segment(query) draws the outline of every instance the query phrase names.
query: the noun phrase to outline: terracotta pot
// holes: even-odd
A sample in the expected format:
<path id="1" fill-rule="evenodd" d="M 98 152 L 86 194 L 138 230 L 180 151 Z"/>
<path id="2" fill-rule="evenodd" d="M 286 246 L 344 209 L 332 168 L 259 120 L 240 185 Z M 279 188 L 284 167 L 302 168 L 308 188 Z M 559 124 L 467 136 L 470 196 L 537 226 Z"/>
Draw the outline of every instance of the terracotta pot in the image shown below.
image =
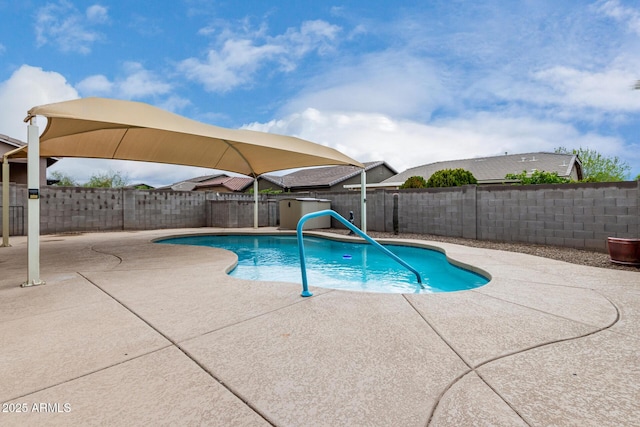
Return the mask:
<path id="1" fill-rule="evenodd" d="M 640 266 L 640 239 L 617 238 L 609 237 L 608 240 L 608 248 L 611 262 L 619 264 Z"/>

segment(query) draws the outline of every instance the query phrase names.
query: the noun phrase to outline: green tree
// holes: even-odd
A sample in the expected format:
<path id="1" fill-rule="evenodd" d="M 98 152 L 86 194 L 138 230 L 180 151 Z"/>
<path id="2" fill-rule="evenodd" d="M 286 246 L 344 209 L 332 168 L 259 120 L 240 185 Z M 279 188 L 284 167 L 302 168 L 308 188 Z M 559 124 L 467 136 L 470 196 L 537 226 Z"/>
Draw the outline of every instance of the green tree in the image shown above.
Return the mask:
<path id="1" fill-rule="evenodd" d="M 98 173 L 91 176 L 88 182 L 84 184 L 84 187 L 103 188 L 118 188 L 126 186 L 128 182 L 128 177 L 120 171 L 110 171 L 102 173 Z"/>
<path id="2" fill-rule="evenodd" d="M 477 180 L 470 171 L 460 168 L 455 169 L 446 169 L 437 171 L 432 174 L 427 182 L 427 187 L 433 188 L 434 187 L 447 187 L 460 186 L 472 184 L 477 184 Z"/>
<path id="3" fill-rule="evenodd" d="M 71 176 L 64 173 L 60 171 L 52 171 L 51 174 L 52 178 L 58 181 L 58 182 L 53 184 L 53 185 L 65 187 L 71 187 L 78 186 L 78 184 Z"/>
<path id="4" fill-rule="evenodd" d="M 411 176 L 399 187 L 400 189 L 417 188 L 425 188 L 427 187 L 427 183 L 423 176 Z"/>
<path id="5" fill-rule="evenodd" d="M 536 170 L 529 176 L 525 170 L 519 174 L 507 174 L 504 179 L 514 180 L 518 180 L 520 185 L 535 184 L 546 184 L 567 183 L 571 181 L 567 178 L 559 177 L 557 172 L 553 172 L 539 171 Z"/>
<path id="6" fill-rule="evenodd" d="M 569 150 L 564 147 L 559 147 L 554 150 L 557 153 L 578 155 L 582 165 L 583 177 L 582 181 L 593 182 L 608 182 L 623 181 L 628 179 L 631 168 L 627 162 L 620 160 L 617 156 L 611 157 L 605 156 L 593 149 L 582 148 Z"/>

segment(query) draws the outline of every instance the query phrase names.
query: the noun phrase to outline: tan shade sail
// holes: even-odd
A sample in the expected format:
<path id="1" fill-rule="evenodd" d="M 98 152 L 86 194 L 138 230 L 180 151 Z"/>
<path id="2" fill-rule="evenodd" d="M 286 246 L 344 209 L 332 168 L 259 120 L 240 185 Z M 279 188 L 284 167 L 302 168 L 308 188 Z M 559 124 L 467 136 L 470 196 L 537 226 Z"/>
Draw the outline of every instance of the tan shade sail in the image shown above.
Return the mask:
<path id="1" fill-rule="evenodd" d="M 85 98 L 76 100 L 38 106 L 29 110 L 27 119 L 36 116 L 45 116 L 49 121 L 40 139 L 40 157 L 71 157 L 130 160 L 205 167 L 255 176 L 268 172 L 285 169 L 326 165 L 350 165 L 365 167 L 360 163 L 332 148 L 293 137 L 246 130 L 228 129 L 202 123 L 138 102 L 99 98 Z M 26 156 L 26 150 L 22 150 L 13 156 Z"/>

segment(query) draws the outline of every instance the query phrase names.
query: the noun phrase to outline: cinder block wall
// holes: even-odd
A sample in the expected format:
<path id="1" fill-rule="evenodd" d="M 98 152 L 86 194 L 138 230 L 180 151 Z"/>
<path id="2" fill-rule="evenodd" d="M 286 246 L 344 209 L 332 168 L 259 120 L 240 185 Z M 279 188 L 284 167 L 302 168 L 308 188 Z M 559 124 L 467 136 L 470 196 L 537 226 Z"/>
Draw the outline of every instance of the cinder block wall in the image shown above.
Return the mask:
<path id="1" fill-rule="evenodd" d="M 399 231 L 406 233 L 429 234 L 484 240 L 534 243 L 606 251 L 606 237 L 640 238 L 640 180 L 630 182 L 516 186 L 512 185 L 469 186 L 439 189 L 417 189 L 397 191 L 377 190 L 367 194 L 367 230 L 393 232 L 393 193 L 398 194 L 399 207 L 398 211 Z M 332 202 L 332 208 L 342 214 L 352 209 L 356 213 L 356 224 L 359 225 L 360 197 L 358 192 L 325 194 Z M 331 224 L 337 227 L 341 224 Z"/>
<path id="2" fill-rule="evenodd" d="M 122 190 L 116 189 L 106 189 L 71 187 L 42 187 L 40 201 L 40 228 L 42 234 L 52 234 L 66 232 L 99 231 L 123 230 L 123 217 Z"/>
<path id="3" fill-rule="evenodd" d="M 42 235 L 68 232 L 133 230 L 196 227 L 206 226 L 205 194 L 199 192 L 147 191 L 128 189 L 109 189 L 74 187 L 61 187 L 49 186 L 41 188 L 40 207 L 41 211 L 40 226 Z M 26 185 L 12 184 L 10 188 L 12 201 L 12 205 L 24 206 L 25 224 L 28 206 Z"/>
<path id="4" fill-rule="evenodd" d="M 366 198 L 367 220 L 367 230 L 374 231 L 393 231 L 393 202 L 394 194 L 398 195 L 399 232 L 423 234 L 430 234 L 463 237 L 463 204 L 468 192 L 472 192 L 475 197 L 475 185 L 470 188 L 424 189 L 409 189 L 400 191 L 382 190 L 369 191 Z M 356 225 L 361 227 L 360 218 L 361 204 L 359 192 L 326 193 L 325 197 L 331 200 L 332 209 L 336 211 L 347 218 L 350 210 L 354 211 Z M 342 227 L 339 223 L 333 221 L 331 226 Z"/>
<path id="5" fill-rule="evenodd" d="M 211 193 L 207 200 L 206 211 L 206 226 L 211 227 L 236 228 L 249 227 L 253 227 L 254 223 L 254 200 L 252 194 L 250 198 L 245 196 L 223 196 L 219 194 Z M 277 199 L 260 195 L 258 205 L 258 227 L 276 227 L 279 223 L 279 208 Z"/>
<path id="6" fill-rule="evenodd" d="M 639 238 L 639 211 L 640 181 L 629 182 L 551 185 L 543 185 L 516 187 L 511 186 L 477 187 L 478 207 L 477 219 L 478 225 L 477 238 L 483 240 L 516 241 L 589 249 L 606 250 L 606 237 Z"/>
<path id="7" fill-rule="evenodd" d="M 144 190 L 122 190 L 123 208 L 123 230 L 134 230 L 201 227 L 206 226 L 207 221 L 206 214 L 206 193 L 200 192 L 162 191 Z"/>
<path id="8" fill-rule="evenodd" d="M 468 186 L 442 189 L 398 190 L 374 190 L 367 193 L 367 230 L 393 232 L 393 199 L 397 193 L 399 231 L 405 233 L 428 234 L 486 240 L 536 243 L 606 251 L 606 237 L 640 238 L 640 180 L 631 182 L 517 186 L 509 185 L 485 186 Z M 126 230 L 214 226 L 232 228 L 253 226 L 253 195 L 241 194 L 48 187 L 41 189 L 41 233 L 46 234 L 66 232 Z M 279 225 L 278 201 L 282 198 L 299 197 L 316 197 L 330 199 L 332 209 L 348 219 L 350 210 L 354 212 L 355 224 L 361 227 L 361 204 L 359 191 L 260 195 L 259 227 Z M 10 205 L 24 207 L 25 217 L 27 208 L 27 190 L 25 185 L 11 184 Z M 342 228 L 341 224 L 332 219 L 332 226 Z"/>
<path id="9" fill-rule="evenodd" d="M 361 227 L 361 210 L 360 193 L 358 192 L 345 191 L 341 192 L 322 193 L 321 198 L 331 200 L 331 209 L 337 212 L 348 220 L 350 211 L 353 211 L 354 215 L 354 224 L 359 227 Z M 331 226 L 335 228 L 345 228 L 342 224 L 333 218 L 331 218 Z M 370 221 L 374 213 L 367 204 L 367 220 Z"/>

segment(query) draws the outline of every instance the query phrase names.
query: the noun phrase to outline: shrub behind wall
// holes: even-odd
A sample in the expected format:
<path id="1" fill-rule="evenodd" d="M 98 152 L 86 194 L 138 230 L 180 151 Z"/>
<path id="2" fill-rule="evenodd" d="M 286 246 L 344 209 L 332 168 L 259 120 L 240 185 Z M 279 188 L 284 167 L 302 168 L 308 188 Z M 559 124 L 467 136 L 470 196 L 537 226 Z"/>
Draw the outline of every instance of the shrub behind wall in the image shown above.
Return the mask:
<path id="1" fill-rule="evenodd" d="M 473 184 L 477 184 L 477 180 L 470 171 L 460 168 L 455 169 L 446 169 L 437 171 L 433 173 L 427 182 L 427 187 L 431 188 L 444 187 L 453 187 Z"/>

